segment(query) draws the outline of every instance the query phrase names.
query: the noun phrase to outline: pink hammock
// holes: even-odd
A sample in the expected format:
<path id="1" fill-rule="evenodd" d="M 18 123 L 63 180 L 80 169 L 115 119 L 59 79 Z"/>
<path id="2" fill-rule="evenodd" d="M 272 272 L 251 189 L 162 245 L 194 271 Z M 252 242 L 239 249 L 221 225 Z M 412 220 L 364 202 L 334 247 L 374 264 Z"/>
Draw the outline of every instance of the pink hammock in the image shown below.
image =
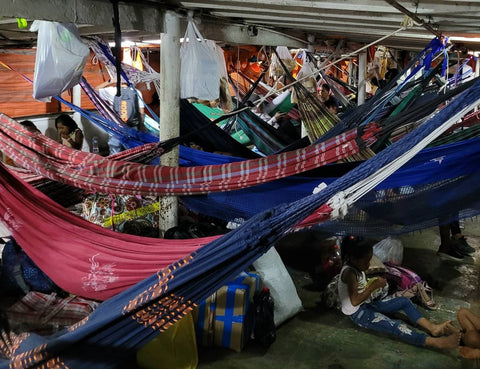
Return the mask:
<path id="1" fill-rule="evenodd" d="M 33 187 L 17 178 L 0 164 L 0 209 L 2 221 L 22 248 L 32 259 L 58 286 L 67 291 L 91 299 L 104 300 L 115 295 L 187 255 L 201 246 L 219 237 L 218 236 L 183 240 L 173 240 L 142 237 L 114 232 L 91 223 L 74 215 Z"/>
<path id="2" fill-rule="evenodd" d="M 152 195 L 192 195 L 213 192 L 236 190 L 301 173 L 351 156 L 359 151 L 358 140 L 372 144 L 372 130 L 366 131 L 361 140 L 357 135 L 357 131 L 353 130 L 338 136 L 324 143 L 313 145 L 294 151 L 252 160 L 248 160 L 220 165 L 210 165 L 194 167 L 170 167 L 155 165 L 147 165 L 118 160 L 113 157 L 105 158 L 99 155 L 71 149 L 43 135 L 28 132 L 14 120 L 0 113 L 0 149 L 21 166 L 47 178 L 92 192 L 123 194 Z M 150 144 L 151 151 L 156 149 L 155 144 Z"/>

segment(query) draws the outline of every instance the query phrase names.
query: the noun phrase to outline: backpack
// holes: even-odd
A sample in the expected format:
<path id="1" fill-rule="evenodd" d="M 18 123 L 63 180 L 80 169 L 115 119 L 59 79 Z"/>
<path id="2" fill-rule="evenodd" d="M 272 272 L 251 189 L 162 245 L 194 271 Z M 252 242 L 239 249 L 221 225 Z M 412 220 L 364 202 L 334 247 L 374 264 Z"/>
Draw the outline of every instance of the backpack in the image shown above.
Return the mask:
<path id="1" fill-rule="evenodd" d="M 321 299 L 325 307 L 330 309 L 334 309 L 341 310 L 341 303 L 338 291 L 338 283 L 340 276 L 340 272 L 332 278 L 323 292 Z"/>
<path id="2" fill-rule="evenodd" d="M 61 290 L 56 285 L 33 261 L 21 248 L 12 237 L 5 244 L 2 254 L 2 259 L 0 285 L 2 291 L 10 295 L 25 294 L 32 290 L 48 293 Z"/>
<path id="3" fill-rule="evenodd" d="M 122 121 L 131 127 L 135 127 L 140 123 L 141 117 L 139 106 L 138 97 L 136 91 L 131 87 L 122 87 L 120 96 L 115 95 L 114 97 L 113 106 L 114 110 L 118 113 Z"/>
<path id="4" fill-rule="evenodd" d="M 270 294 L 270 290 L 265 286 L 262 290 L 256 291 L 253 298 L 254 313 L 253 339 L 267 349 L 276 339 L 276 328 L 274 320 L 274 302 Z"/>
<path id="5" fill-rule="evenodd" d="M 391 283 L 399 290 L 405 290 L 411 288 L 414 284 L 418 283 L 422 283 L 421 277 L 413 271 L 405 267 L 403 267 L 389 263 L 385 263 L 387 274 L 386 276 L 390 283 Z"/>

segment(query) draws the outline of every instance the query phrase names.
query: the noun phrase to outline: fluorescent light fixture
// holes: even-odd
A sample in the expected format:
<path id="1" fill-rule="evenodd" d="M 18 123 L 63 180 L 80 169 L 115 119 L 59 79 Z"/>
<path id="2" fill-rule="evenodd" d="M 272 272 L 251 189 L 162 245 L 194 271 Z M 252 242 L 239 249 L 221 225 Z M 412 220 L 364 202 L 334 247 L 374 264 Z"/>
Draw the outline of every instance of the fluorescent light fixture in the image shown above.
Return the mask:
<path id="1" fill-rule="evenodd" d="M 156 44 L 160 45 L 161 44 L 161 40 L 159 39 L 155 39 L 157 40 L 143 40 L 143 43 L 150 44 Z"/>
<path id="2" fill-rule="evenodd" d="M 448 40 L 452 41 L 456 41 L 473 42 L 479 42 L 480 44 L 480 37 L 467 37 L 453 36 L 448 38 L 450 39 Z"/>
<path id="3" fill-rule="evenodd" d="M 145 46 L 154 44 L 158 45 L 162 44 L 160 39 L 156 39 L 154 40 L 144 40 L 140 42 L 127 41 L 123 41 L 121 42 L 121 46 L 122 48 L 129 47 L 134 45 L 141 46 Z M 114 47 L 115 46 L 115 42 L 110 42 L 108 43 L 110 47 Z M 179 39 L 180 43 L 184 43 L 184 39 L 183 37 Z"/>

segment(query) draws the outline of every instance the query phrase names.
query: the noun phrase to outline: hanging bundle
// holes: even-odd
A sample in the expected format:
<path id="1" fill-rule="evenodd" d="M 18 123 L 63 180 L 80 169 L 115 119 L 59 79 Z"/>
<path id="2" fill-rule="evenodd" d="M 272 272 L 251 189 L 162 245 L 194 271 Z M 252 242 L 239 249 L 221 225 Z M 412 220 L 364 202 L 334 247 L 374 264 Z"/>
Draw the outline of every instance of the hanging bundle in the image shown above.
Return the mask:
<path id="1" fill-rule="evenodd" d="M 195 98 L 203 100 L 214 100 L 219 98 L 220 84 L 220 70 L 216 51 L 210 47 L 202 36 L 192 20 L 189 19 L 183 43 L 180 50 L 181 64 L 181 76 L 180 80 L 181 88 L 180 98 Z"/>
<path id="2" fill-rule="evenodd" d="M 32 32 L 38 31 L 37 49 L 34 74 L 33 91 L 33 97 L 38 100 L 42 101 L 49 102 L 52 96 L 60 95 L 64 91 L 78 84 L 83 73 L 87 59 L 89 55 L 89 47 L 83 43 L 74 24 L 65 24 L 61 23 L 35 20 L 30 29 Z"/>
<path id="3" fill-rule="evenodd" d="M 302 84 L 310 93 L 315 94 L 316 92 L 316 85 L 317 83 L 315 78 L 314 73 L 309 61 L 307 59 L 307 51 L 303 49 L 301 59 L 302 57 L 302 66 L 300 70 L 297 75 L 296 79 L 301 81 Z"/>
<path id="4" fill-rule="evenodd" d="M 285 73 L 281 63 L 283 63 L 285 67 L 289 74 L 291 74 L 296 65 L 295 61 L 291 55 L 290 52 L 286 46 L 277 46 L 276 51 L 272 56 L 272 59 L 270 65 L 270 70 L 269 75 L 272 77 L 282 77 Z"/>

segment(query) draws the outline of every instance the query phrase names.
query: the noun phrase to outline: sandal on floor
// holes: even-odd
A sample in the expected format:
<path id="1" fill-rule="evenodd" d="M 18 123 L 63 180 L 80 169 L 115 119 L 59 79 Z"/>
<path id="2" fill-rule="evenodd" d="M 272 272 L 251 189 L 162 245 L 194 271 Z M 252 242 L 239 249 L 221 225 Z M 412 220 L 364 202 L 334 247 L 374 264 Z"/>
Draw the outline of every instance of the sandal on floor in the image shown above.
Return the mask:
<path id="1" fill-rule="evenodd" d="M 418 282 L 416 283 L 418 291 L 418 295 L 417 295 L 420 299 L 423 306 L 431 310 L 435 310 L 437 307 L 435 302 L 433 298 L 433 290 L 425 281 L 423 282 Z"/>
<path id="2" fill-rule="evenodd" d="M 395 297 L 406 297 L 410 299 L 418 295 L 419 294 L 418 291 L 417 283 L 416 283 L 411 286 L 411 287 L 400 291 L 396 291 L 393 295 Z"/>

